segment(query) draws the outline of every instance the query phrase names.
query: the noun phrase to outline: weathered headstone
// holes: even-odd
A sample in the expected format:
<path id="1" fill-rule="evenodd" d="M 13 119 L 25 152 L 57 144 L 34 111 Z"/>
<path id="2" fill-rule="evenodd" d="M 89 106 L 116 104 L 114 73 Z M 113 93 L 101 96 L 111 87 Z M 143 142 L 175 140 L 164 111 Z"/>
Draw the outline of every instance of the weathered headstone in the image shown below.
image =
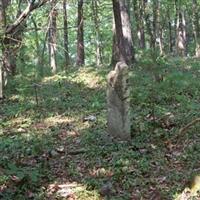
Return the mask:
<path id="1" fill-rule="evenodd" d="M 108 115 L 108 133 L 112 136 L 116 138 L 119 138 L 123 140 L 129 140 L 131 136 L 130 133 L 130 113 L 129 92 L 128 82 L 129 76 L 129 67 L 123 62 L 118 62 L 115 67 L 115 69 L 108 74 L 107 80 L 108 84 L 107 93 Z"/>

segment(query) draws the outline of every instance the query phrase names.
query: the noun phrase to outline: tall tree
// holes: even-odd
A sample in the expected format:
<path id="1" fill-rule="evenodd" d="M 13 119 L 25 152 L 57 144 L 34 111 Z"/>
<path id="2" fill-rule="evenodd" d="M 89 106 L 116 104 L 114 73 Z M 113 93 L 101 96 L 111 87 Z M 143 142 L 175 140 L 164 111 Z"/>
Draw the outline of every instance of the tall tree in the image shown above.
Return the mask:
<path id="1" fill-rule="evenodd" d="M 77 53 L 76 64 L 77 66 L 81 66 L 84 65 L 85 61 L 84 43 L 84 24 L 83 7 L 83 0 L 78 0 L 78 22 L 77 27 L 78 25 L 77 36 Z"/>
<path id="2" fill-rule="evenodd" d="M 2 43 L 4 31 L 6 22 L 5 19 L 6 21 L 5 16 L 5 9 L 4 0 L 0 0 L 0 38 L 1 44 L 0 42 L 1 47 L 3 45 Z M 3 51 L 1 51 L 0 66 L 0 99 L 3 98 L 3 58 L 2 60 Z"/>
<path id="3" fill-rule="evenodd" d="M 147 32 L 149 36 L 149 40 L 150 48 L 155 50 L 155 43 L 154 39 L 155 35 L 153 33 L 153 28 L 152 24 L 151 15 L 149 10 L 150 4 L 147 0 L 145 0 L 144 3 L 146 10 L 145 15 L 144 13 Z"/>
<path id="4" fill-rule="evenodd" d="M 199 13 L 200 9 L 198 8 L 200 8 L 198 3 L 197 0 L 193 0 L 193 7 L 192 5 L 193 11 L 193 33 L 195 41 L 196 48 L 195 49 L 195 55 L 196 57 L 200 57 L 200 30 L 199 17 Z"/>
<path id="5" fill-rule="evenodd" d="M 22 43 L 23 37 L 23 33 L 25 29 L 26 25 L 26 23 L 27 22 L 23 21 L 16 27 L 14 32 L 10 33 L 5 35 L 3 42 L 4 48 L 4 57 L 3 55 L 4 63 L 4 68 L 6 72 L 6 73 L 10 74 L 15 75 L 16 71 L 17 65 L 16 63 L 19 51 L 20 48 Z M 22 13 L 21 9 L 23 2 L 22 0 L 19 0 L 18 4 L 18 8 L 16 18 L 18 18 L 21 14 Z"/>
<path id="6" fill-rule="evenodd" d="M 113 5 L 113 9 L 115 25 L 115 30 L 114 34 L 116 34 L 116 42 L 118 50 L 116 52 L 120 53 L 119 54 L 117 60 L 118 61 L 122 61 L 127 63 L 128 64 L 132 64 L 134 61 L 134 51 L 132 37 L 130 21 L 128 13 L 128 10 L 126 5 L 125 0 L 112 0 Z M 113 40 L 114 49 L 116 49 L 115 46 L 115 37 Z"/>
<path id="7" fill-rule="evenodd" d="M 121 17 L 122 27 L 123 37 L 125 48 L 126 55 L 127 59 L 127 64 L 133 64 L 135 59 L 134 56 L 134 50 L 132 36 L 132 32 L 131 27 L 130 18 L 129 14 L 126 0 L 121 0 L 119 1 L 120 5 L 120 9 Z"/>
<path id="8" fill-rule="evenodd" d="M 68 19 L 67 8 L 68 2 L 67 0 L 63 0 L 63 13 L 64 29 L 64 46 L 65 62 L 65 67 L 67 68 L 70 63 L 69 53 L 68 42 Z"/>
<path id="9" fill-rule="evenodd" d="M 98 5 L 98 1 L 94 0 L 92 0 L 92 6 L 93 18 L 95 27 L 96 43 L 96 63 L 98 67 L 102 62 L 101 47 L 100 29 L 99 24 L 99 20 Z"/>
<path id="10" fill-rule="evenodd" d="M 15 20 L 11 23 L 10 24 L 6 24 L 6 7 L 12 2 L 9 0 L 0 0 L 0 42 L 1 48 L 0 69 L 0 98 L 4 97 L 3 96 L 3 85 L 5 84 L 6 80 L 5 81 L 6 78 L 5 73 L 8 65 L 7 62 L 9 57 L 7 57 L 8 53 L 6 52 L 8 47 L 9 48 L 14 44 L 7 41 L 11 40 L 15 39 L 16 33 L 17 33 L 17 37 L 22 34 L 18 34 L 19 33 L 21 33 L 21 28 L 20 28 L 32 11 L 42 6 L 50 0 L 42 0 L 37 2 L 33 1 L 29 2 L 28 3 L 27 7 L 23 10 L 23 12 L 19 11 L 17 15 Z M 22 1 L 20 0 L 18 9 L 19 8 Z"/>
<path id="11" fill-rule="evenodd" d="M 172 20 L 170 14 L 170 7 L 168 4 L 167 9 L 167 13 L 168 25 L 169 37 L 168 41 L 169 51 L 171 54 L 173 51 L 173 35 L 172 28 L 173 28 L 172 24 Z"/>
<path id="12" fill-rule="evenodd" d="M 181 9 L 181 5 L 180 1 L 176 0 L 175 1 L 176 18 L 176 47 L 177 55 L 181 56 L 185 56 L 186 52 L 186 27 L 185 14 L 182 8 Z"/>
<path id="13" fill-rule="evenodd" d="M 49 60 L 52 73 L 56 73 L 57 68 L 56 57 L 56 41 L 57 25 L 56 21 L 57 17 L 57 11 L 56 6 L 57 0 L 52 0 L 51 3 L 51 8 L 49 20 L 49 30 L 48 35 L 49 35 L 48 39 L 49 47 Z"/>
<path id="14" fill-rule="evenodd" d="M 139 47 L 143 49 L 145 48 L 145 35 L 144 18 L 145 9 L 146 3 L 145 5 L 145 0 L 136 0 L 133 2 L 134 10 L 134 14 L 136 21 L 137 35 L 139 42 Z"/>
<path id="15" fill-rule="evenodd" d="M 112 48 L 112 53 L 111 62 L 111 66 L 115 66 L 116 64 L 119 60 L 120 56 L 120 52 L 117 39 L 116 33 L 115 22 L 114 17 L 113 20 L 113 28 L 112 26 L 113 33 Z"/>

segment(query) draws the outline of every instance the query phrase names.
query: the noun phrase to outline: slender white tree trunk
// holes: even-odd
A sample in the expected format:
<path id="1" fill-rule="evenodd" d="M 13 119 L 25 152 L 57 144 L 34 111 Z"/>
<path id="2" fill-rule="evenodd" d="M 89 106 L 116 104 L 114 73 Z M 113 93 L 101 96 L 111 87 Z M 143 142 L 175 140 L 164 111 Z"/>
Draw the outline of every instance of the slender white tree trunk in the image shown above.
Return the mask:
<path id="1" fill-rule="evenodd" d="M 56 73 L 57 68 L 56 57 L 56 31 L 57 27 L 56 20 L 57 16 L 56 3 L 58 1 L 54 0 L 51 3 L 51 8 L 50 19 L 49 36 L 49 57 L 50 65 L 52 73 Z"/>

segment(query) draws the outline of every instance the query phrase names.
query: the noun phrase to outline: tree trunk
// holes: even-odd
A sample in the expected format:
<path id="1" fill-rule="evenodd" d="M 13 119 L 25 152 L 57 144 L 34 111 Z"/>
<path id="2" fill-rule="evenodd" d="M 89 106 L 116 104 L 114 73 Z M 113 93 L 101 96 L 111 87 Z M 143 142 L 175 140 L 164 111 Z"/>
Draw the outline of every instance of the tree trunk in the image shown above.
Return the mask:
<path id="1" fill-rule="evenodd" d="M 184 12 L 179 11 L 177 23 L 177 36 L 176 40 L 177 54 L 180 56 L 185 56 L 186 54 L 186 38 L 185 23 Z"/>
<path id="2" fill-rule="evenodd" d="M 145 44 L 145 37 L 144 22 L 144 14 L 145 4 L 144 0 L 143 0 L 141 1 L 140 2 L 140 20 L 141 18 L 140 25 L 140 47 L 143 49 L 145 49 L 146 45 Z"/>
<path id="3" fill-rule="evenodd" d="M 158 28 L 158 0 L 153 0 L 153 47 L 154 51 L 156 47 L 156 43 Z"/>
<path id="4" fill-rule="evenodd" d="M 120 11 L 121 15 L 122 29 L 124 43 L 125 47 L 127 62 L 127 64 L 133 64 L 135 59 L 134 56 L 134 50 L 132 37 L 132 33 L 130 21 L 130 18 L 128 14 L 128 9 L 125 0 L 121 0 L 119 1 L 120 5 Z"/>
<path id="5" fill-rule="evenodd" d="M 15 71 L 16 53 L 21 44 L 22 39 L 22 35 L 24 28 L 26 18 L 29 16 L 32 11 L 40 7 L 45 4 L 48 0 L 42 0 L 36 3 L 33 1 L 30 2 L 23 12 L 20 11 L 22 0 L 18 1 L 18 11 L 17 16 L 14 22 L 8 25 L 6 25 L 6 14 L 5 12 L 7 7 L 11 2 L 11 0 L 0 0 L 0 41 L 1 48 L 0 69 L 0 98 L 4 97 L 3 96 L 3 86 L 6 84 L 7 80 L 7 71 L 12 71 L 10 72 L 14 74 Z M 14 62 L 14 66 L 13 68 L 13 64 Z"/>
<path id="6" fill-rule="evenodd" d="M 99 3 L 95 0 L 92 0 L 92 5 L 93 17 L 95 26 L 96 42 L 96 63 L 98 67 L 102 62 L 101 46 L 100 32 L 99 27 L 99 23 L 98 8 L 98 4 L 96 3 Z"/>
<path id="7" fill-rule="evenodd" d="M 52 0 L 51 5 L 50 17 L 49 30 L 48 35 L 49 33 L 49 42 L 48 40 L 49 46 L 49 61 L 51 70 L 53 74 L 55 74 L 57 69 L 56 56 L 56 39 L 57 25 L 56 20 L 57 16 L 56 1 L 57 0 Z"/>
<path id="8" fill-rule="evenodd" d="M 163 54 L 163 50 L 162 37 L 162 31 L 160 19 L 160 0 L 153 0 L 153 39 L 152 37 L 153 41 L 152 40 L 153 44 L 153 49 L 159 48 L 161 56 Z"/>
<path id="9" fill-rule="evenodd" d="M 67 0 L 63 0 L 63 12 L 64 28 L 64 46 L 65 62 L 65 68 L 67 68 L 69 66 L 70 62 L 69 54 L 68 41 L 68 21 L 67 17 L 68 19 L 67 14 L 67 4 L 68 4 Z"/>
<path id="10" fill-rule="evenodd" d="M 186 24 L 185 20 L 184 13 L 185 12 L 181 11 L 180 2 L 176 0 L 175 1 L 175 7 L 176 15 L 175 19 L 176 25 L 176 49 L 177 55 L 181 56 L 185 56 L 186 52 Z"/>
<path id="11" fill-rule="evenodd" d="M 124 0 L 118 1 L 120 0 L 113 0 L 113 8 L 115 24 L 116 39 L 119 52 L 119 54 L 115 60 L 125 62 L 128 64 L 132 64 L 134 61 L 134 51 L 132 37 L 131 31 L 130 20 L 128 15 L 128 11 Z M 113 42 L 115 42 L 115 39 L 113 39 Z M 115 45 L 115 43 L 112 44 Z M 117 52 L 117 50 L 114 51 Z"/>
<path id="12" fill-rule="evenodd" d="M 161 17 L 160 8 L 161 10 L 160 5 L 160 0 L 157 0 L 157 5 L 158 3 L 157 8 L 157 35 L 159 47 L 160 53 L 162 56 L 164 52 L 163 51 L 163 32 L 161 24 Z"/>
<path id="13" fill-rule="evenodd" d="M 114 19 L 115 23 L 115 30 L 116 36 L 117 46 L 119 50 L 119 54 L 117 59 L 116 60 L 118 61 L 127 62 L 127 59 L 126 54 L 124 50 L 125 49 L 125 45 L 123 39 L 122 20 L 121 22 L 120 7 L 119 0 L 112 0 L 113 4 Z"/>
<path id="14" fill-rule="evenodd" d="M 193 33 L 196 46 L 195 51 L 195 56 L 199 58 L 200 58 L 200 33 L 199 18 L 199 6 L 197 2 L 197 0 L 193 0 Z"/>
<path id="15" fill-rule="evenodd" d="M 168 6 L 167 16 L 168 18 L 168 23 L 169 37 L 169 44 L 168 42 L 169 48 L 169 52 L 172 53 L 173 53 L 173 40 L 172 29 L 172 25 L 170 15 L 170 11 Z"/>
<path id="16" fill-rule="evenodd" d="M 139 47 L 142 49 L 146 48 L 145 47 L 145 39 L 144 22 L 144 15 L 145 5 L 146 5 L 144 1 L 145 0 L 141 0 L 139 1 L 135 0 L 133 3 L 134 8 L 134 12 L 136 23 L 137 31 L 137 35 L 139 42 Z"/>
<path id="17" fill-rule="evenodd" d="M 115 21 L 113 17 L 113 34 L 112 49 L 112 55 L 111 62 L 111 66 L 115 67 L 116 64 L 119 60 L 118 61 L 120 53 L 117 41 L 116 30 L 115 25 Z"/>
<path id="18" fill-rule="evenodd" d="M 144 14 L 144 16 L 146 24 L 147 31 L 150 39 L 149 40 L 150 47 L 151 49 L 155 49 L 155 45 L 154 38 L 153 30 L 151 29 L 153 29 L 152 24 L 150 18 L 150 13 L 148 13 L 147 10 Z M 145 7 L 147 7 L 148 1 L 146 0 L 144 0 Z"/>
<path id="19" fill-rule="evenodd" d="M 6 21 L 5 18 L 5 12 L 4 1 L 2 0 L 0 0 L 0 39 L 1 43 L 0 45 L 3 46 L 2 41 L 2 40 L 4 33 Z M 0 99 L 4 98 L 3 97 L 3 84 L 4 86 L 3 81 L 3 58 L 2 60 L 3 51 L 1 51 L 0 66 Z"/>
<path id="20" fill-rule="evenodd" d="M 38 31 L 38 27 L 36 22 L 34 18 L 32 17 L 31 19 L 34 27 L 35 39 L 36 50 L 37 58 L 37 64 L 36 68 L 38 69 L 38 72 L 40 76 L 43 76 L 44 71 L 43 66 L 43 55 L 40 48 L 40 44 Z"/>
<path id="21" fill-rule="evenodd" d="M 84 25 L 83 8 L 83 0 L 78 0 L 78 22 L 77 26 L 78 24 L 77 39 L 77 55 L 76 64 L 77 66 L 81 66 L 84 65 L 85 61 L 84 43 Z"/>

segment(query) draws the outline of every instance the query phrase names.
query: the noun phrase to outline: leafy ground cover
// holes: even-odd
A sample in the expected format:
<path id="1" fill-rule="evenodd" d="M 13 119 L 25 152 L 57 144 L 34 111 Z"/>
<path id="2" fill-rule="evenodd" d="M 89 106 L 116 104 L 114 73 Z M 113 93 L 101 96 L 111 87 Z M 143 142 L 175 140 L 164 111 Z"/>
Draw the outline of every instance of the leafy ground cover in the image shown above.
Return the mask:
<path id="1" fill-rule="evenodd" d="M 175 59 L 165 59 L 153 64 L 145 61 L 139 62 L 132 71 L 130 84 L 132 89 L 131 93 L 132 121 L 132 142 L 115 141 L 106 134 L 106 74 L 110 71 L 108 67 L 97 68 L 91 67 L 86 67 L 78 69 L 71 69 L 66 73 L 61 73 L 41 79 L 35 78 L 34 71 L 21 75 L 16 76 L 14 80 L 10 81 L 6 95 L 6 99 L 1 102 L 0 115 L 0 199 L 20 199 L 78 199 L 83 200 L 116 199 L 153 199 L 178 199 L 192 176 L 198 175 L 200 168 L 199 125 L 195 124 L 183 134 L 177 136 L 180 129 L 193 120 L 200 117 L 200 64 L 198 60 L 190 59 L 185 60 Z M 159 74 L 155 74 L 152 66 L 159 70 Z M 159 75 L 160 79 L 155 78 Z"/>

